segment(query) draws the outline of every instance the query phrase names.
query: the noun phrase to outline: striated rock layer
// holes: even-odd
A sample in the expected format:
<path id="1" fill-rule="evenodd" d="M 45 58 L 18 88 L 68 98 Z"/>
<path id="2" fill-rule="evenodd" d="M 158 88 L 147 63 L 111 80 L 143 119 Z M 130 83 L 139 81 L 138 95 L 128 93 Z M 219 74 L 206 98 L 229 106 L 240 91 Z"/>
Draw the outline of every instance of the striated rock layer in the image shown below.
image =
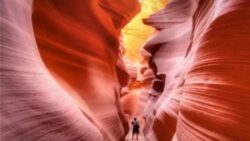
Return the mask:
<path id="1" fill-rule="evenodd" d="M 152 141 L 156 140 L 165 141 L 198 141 L 202 140 L 206 141 L 215 140 L 229 141 L 242 140 L 250 140 L 250 96 L 250 78 L 248 73 L 250 72 L 250 51 L 249 47 L 250 41 L 250 1 L 246 0 L 209 0 L 205 1 L 189 0 L 184 1 L 178 0 L 172 0 L 165 9 L 151 16 L 145 23 L 153 26 L 160 31 L 151 39 L 145 44 L 144 49 L 151 54 L 151 60 L 156 64 L 157 74 L 166 74 L 164 90 L 158 100 L 151 100 L 150 104 L 155 103 L 151 108 L 156 110 L 152 125 L 151 131 L 145 130 L 147 140 Z M 151 110 L 145 109 L 145 115 L 150 115 Z"/>
<path id="2" fill-rule="evenodd" d="M 147 141 L 208 141 L 212 140 L 231 141 L 250 141 L 250 51 L 250 0 L 171 0 L 166 8 L 154 14 L 144 21 L 159 31 L 146 42 L 141 52 L 143 57 L 139 72 L 133 65 L 125 67 L 122 57 L 125 51 L 119 43 L 120 31 L 124 26 L 139 10 L 139 4 L 137 0 L 119 0 L 115 1 L 105 0 L 13 0 L 0 0 L 0 29 L 1 33 L 0 38 L 0 100 L 1 104 L 0 115 L 0 139 L 4 141 L 73 141 L 77 140 L 92 141 L 123 141 L 128 129 L 125 113 L 131 118 L 135 115 L 143 116 L 145 120 L 143 132 Z M 144 94 L 149 87 L 148 97 Z"/>
<path id="3" fill-rule="evenodd" d="M 119 90 L 121 85 L 125 85 L 127 77 L 126 72 L 121 62 L 117 62 L 119 51 L 119 37 L 121 28 L 139 11 L 139 4 L 137 0 L 131 0 L 128 4 L 127 0 L 112 1 L 106 0 L 76 0 L 72 1 L 64 0 L 21 0 L 15 1 L 5 0 L 1 0 L 0 4 L 1 8 L 1 17 L 0 21 L 1 29 L 1 64 L 0 68 L 1 74 L 1 132 L 0 138 L 4 141 L 18 141 L 22 140 L 29 141 L 39 140 L 70 141 L 80 140 L 93 141 L 114 141 L 123 140 L 128 130 L 128 126 L 119 100 L 120 94 Z M 118 76 L 120 73 L 124 74 L 123 78 Z"/>

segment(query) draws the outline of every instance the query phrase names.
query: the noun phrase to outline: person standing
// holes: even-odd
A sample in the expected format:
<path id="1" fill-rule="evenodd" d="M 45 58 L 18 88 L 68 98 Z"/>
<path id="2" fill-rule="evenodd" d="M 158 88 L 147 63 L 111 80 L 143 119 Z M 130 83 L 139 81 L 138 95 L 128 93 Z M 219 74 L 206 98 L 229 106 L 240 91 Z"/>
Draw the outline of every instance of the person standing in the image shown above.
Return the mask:
<path id="1" fill-rule="evenodd" d="M 140 132 L 139 131 L 140 127 L 139 122 L 135 116 L 134 119 L 131 123 L 133 128 L 132 131 L 132 141 L 134 137 L 134 135 L 136 135 L 136 139 L 138 139 L 138 136 Z"/>

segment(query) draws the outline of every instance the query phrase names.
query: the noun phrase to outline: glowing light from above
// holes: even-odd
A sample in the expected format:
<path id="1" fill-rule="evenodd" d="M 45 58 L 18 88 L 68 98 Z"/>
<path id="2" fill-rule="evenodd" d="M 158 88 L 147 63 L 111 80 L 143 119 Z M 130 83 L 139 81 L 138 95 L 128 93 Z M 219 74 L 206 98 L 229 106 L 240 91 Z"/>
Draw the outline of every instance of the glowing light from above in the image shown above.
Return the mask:
<path id="1" fill-rule="evenodd" d="M 139 0 L 141 3 L 141 12 L 127 25 L 126 25 L 122 31 L 123 40 L 124 46 L 126 50 L 125 57 L 133 62 L 138 62 L 140 57 L 140 49 L 150 35 L 152 35 L 155 31 L 155 29 L 149 26 L 144 25 L 142 21 L 142 19 L 148 18 L 150 15 L 165 7 L 165 6 L 167 2 L 166 0 Z"/>

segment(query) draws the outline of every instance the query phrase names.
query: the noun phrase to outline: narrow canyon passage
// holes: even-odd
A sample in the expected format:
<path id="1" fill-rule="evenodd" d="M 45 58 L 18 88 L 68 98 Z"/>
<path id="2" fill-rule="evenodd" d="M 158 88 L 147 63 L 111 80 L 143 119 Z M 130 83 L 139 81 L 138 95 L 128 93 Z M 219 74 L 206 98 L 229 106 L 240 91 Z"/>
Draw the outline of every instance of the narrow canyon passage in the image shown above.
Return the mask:
<path id="1" fill-rule="evenodd" d="M 147 141 L 250 141 L 250 7 L 250 0 L 0 0 L 0 113 L 0 141 Z M 138 133 L 138 139 L 132 137 L 132 133 Z"/>

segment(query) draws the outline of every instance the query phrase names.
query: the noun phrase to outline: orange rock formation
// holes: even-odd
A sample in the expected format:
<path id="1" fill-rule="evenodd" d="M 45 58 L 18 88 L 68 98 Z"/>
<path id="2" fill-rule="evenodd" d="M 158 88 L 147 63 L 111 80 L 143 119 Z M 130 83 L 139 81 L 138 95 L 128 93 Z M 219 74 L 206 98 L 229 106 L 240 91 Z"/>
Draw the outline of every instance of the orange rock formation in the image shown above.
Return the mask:
<path id="1" fill-rule="evenodd" d="M 250 141 L 250 50 L 250 0 L 171 0 L 165 8 L 145 19 L 144 23 L 155 28 L 157 32 L 148 39 L 141 50 L 141 58 L 140 63 L 137 62 L 138 56 L 130 56 L 130 60 L 124 59 L 125 50 L 122 41 L 121 29 L 140 11 L 140 5 L 138 0 L 20 0 L 1 0 L 0 28 L 1 32 L 0 39 L 0 103 L 0 137 L 1 141 L 106 141 L 123 141 L 129 130 L 129 118 L 135 115 L 139 115 L 144 127 L 143 131 L 146 141 L 210 141 L 214 140 L 227 141 Z M 139 63 L 136 66 L 131 60 Z"/>

